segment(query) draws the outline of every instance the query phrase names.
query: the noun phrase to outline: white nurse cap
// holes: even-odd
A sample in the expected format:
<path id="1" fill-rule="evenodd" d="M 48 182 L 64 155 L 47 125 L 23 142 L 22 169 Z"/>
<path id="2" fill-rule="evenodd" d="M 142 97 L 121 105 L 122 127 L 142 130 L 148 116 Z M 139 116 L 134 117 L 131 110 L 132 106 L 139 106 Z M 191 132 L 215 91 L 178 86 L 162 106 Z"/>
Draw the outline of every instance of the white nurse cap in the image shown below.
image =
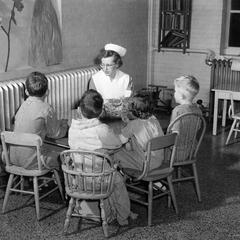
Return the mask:
<path id="1" fill-rule="evenodd" d="M 126 48 L 120 46 L 115 44 L 109 43 L 110 44 L 106 44 L 104 48 L 106 50 L 114 51 L 118 53 L 121 57 L 125 56 L 126 52 L 127 52 Z"/>

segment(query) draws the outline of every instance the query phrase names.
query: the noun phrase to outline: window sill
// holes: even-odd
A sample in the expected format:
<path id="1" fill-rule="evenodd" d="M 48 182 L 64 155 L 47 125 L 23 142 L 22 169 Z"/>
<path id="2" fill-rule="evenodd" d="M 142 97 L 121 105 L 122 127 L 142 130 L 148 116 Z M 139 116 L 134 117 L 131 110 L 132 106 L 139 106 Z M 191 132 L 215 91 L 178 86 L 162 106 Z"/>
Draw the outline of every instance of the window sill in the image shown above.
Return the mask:
<path id="1" fill-rule="evenodd" d="M 229 47 L 224 49 L 223 48 L 222 55 L 231 56 L 240 56 L 240 47 Z"/>
<path id="2" fill-rule="evenodd" d="M 209 54 L 209 49 L 195 49 L 187 48 L 186 51 L 186 53 L 192 53 L 205 54 Z M 178 52 L 182 53 L 183 51 L 183 49 L 167 48 L 162 48 L 161 47 L 160 52 Z M 158 50 L 157 48 L 153 48 L 153 50 L 157 51 Z"/>

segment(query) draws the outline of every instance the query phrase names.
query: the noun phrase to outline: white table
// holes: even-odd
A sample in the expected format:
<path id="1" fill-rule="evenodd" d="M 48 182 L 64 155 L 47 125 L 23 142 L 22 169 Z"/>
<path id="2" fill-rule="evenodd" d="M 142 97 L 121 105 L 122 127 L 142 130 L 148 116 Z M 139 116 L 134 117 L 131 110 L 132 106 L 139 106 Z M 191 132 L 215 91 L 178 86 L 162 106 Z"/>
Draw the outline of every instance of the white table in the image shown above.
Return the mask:
<path id="1" fill-rule="evenodd" d="M 222 121 L 222 126 L 225 127 L 226 123 L 227 102 L 228 99 L 229 101 L 231 97 L 230 97 L 232 93 L 232 95 L 234 100 L 240 100 L 240 92 L 231 91 L 227 90 L 213 89 L 211 90 L 215 92 L 214 101 L 214 107 L 213 124 L 213 129 L 212 134 L 215 135 L 217 134 L 217 129 L 218 111 L 218 103 L 219 99 L 223 99 L 223 104 Z"/>

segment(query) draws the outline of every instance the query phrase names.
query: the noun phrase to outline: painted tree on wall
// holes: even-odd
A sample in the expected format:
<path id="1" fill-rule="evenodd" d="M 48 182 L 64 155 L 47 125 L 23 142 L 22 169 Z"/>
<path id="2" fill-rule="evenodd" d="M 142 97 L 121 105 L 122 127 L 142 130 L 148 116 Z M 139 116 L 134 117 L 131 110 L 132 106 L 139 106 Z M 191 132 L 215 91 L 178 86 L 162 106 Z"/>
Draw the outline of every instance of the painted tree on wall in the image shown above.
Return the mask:
<path id="1" fill-rule="evenodd" d="M 8 22 L 8 26 L 6 29 L 2 24 L 2 19 L 0 16 L 0 25 L 4 33 L 6 34 L 7 38 L 7 54 L 5 68 L 5 72 L 7 72 L 8 68 L 9 60 L 10 56 L 11 42 L 10 35 L 12 23 L 13 22 L 16 26 L 17 24 L 15 17 L 15 9 L 20 12 L 23 10 L 24 6 L 22 2 L 22 0 L 13 0 L 13 5 L 11 10 L 11 14 Z"/>
<path id="2" fill-rule="evenodd" d="M 31 31 L 30 44 L 28 58 L 29 65 L 34 66 L 47 66 L 51 65 L 58 64 L 62 61 L 62 45 L 61 30 L 59 25 L 58 18 L 56 11 L 53 5 L 51 0 L 36 0 L 34 4 L 33 15 L 32 20 Z"/>

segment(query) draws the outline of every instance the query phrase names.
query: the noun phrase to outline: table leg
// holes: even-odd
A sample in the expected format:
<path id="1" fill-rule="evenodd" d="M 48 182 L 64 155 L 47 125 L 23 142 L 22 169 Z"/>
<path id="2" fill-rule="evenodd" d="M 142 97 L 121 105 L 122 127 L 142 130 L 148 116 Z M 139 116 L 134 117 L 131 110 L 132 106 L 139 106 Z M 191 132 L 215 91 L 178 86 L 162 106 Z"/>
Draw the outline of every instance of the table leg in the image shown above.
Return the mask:
<path id="1" fill-rule="evenodd" d="M 214 109 L 213 124 L 213 130 L 212 134 L 215 135 L 216 135 L 217 130 L 217 126 L 218 110 L 218 95 L 215 91 L 214 104 Z"/>
<path id="2" fill-rule="evenodd" d="M 223 106 L 222 121 L 222 127 L 225 127 L 226 123 L 226 119 L 227 105 L 227 99 L 224 99 L 223 102 Z"/>

